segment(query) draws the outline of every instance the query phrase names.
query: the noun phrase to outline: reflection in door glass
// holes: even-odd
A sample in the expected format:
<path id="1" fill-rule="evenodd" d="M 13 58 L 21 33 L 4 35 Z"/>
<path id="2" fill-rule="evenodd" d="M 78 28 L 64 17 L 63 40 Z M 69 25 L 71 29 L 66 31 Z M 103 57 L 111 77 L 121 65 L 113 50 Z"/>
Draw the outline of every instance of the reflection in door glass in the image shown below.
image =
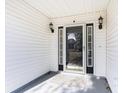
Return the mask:
<path id="1" fill-rule="evenodd" d="M 70 69 L 75 70 L 73 69 L 80 70 L 81 69 L 82 71 L 82 65 L 83 67 L 82 60 L 82 26 L 77 26 L 75 27 L 67 27 L 66 30 L 66 65 L 67 69 Z"/>

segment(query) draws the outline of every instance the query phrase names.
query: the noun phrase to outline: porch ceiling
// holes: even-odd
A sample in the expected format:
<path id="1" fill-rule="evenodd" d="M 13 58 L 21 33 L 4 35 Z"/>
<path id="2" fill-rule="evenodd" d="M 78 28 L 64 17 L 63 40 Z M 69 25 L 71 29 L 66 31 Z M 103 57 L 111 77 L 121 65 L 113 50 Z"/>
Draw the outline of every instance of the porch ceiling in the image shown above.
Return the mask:
<path id="1" fill-rule="evenodd" d="M 37 9 L 50 18 L 62 17 L 67 16 L 80 14 L 84 13 L 97 11 L 104 10 L 106 9 L 107 5 L 107 4 L 109 0 L 23 0 L 32 6 Z"/>

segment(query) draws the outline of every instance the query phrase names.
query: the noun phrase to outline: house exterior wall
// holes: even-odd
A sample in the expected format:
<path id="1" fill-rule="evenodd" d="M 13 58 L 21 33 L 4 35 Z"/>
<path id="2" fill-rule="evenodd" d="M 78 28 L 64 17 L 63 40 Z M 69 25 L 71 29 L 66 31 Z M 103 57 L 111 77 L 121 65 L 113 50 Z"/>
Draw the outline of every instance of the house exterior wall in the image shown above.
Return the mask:
<path id="1" fill-rule="evenodd" d="M 6 38 L 5 44 L 6 52 L 5 50 L 6 56 L 5 54 L 6 60 L 6 65 L 5 63 L 6 68 L 5 72 L 6 76 L 6 93 L 9 93 L 14 90 L 29 82 L 34 79 L 47 72 L 50 70 L 49 67 L 49 63 L 51 60 L 51 56 L 50 52 L 51 48 L 51 33 L 49 30 L 48 23 L 49 25 L 49 19 L 45 16 L 40 13 L 40 12 L 29 5 L 22 0 L 6 0 L 6 31 L 5 40 Z"/>
<path id="2" fill-rule="evenodd" d="M 118 76 L 117 78 L 118 74 L 118 18 L 117 20 L 118 14 L 117 16 L 118 12 L 117 11 L 118 7 L 117 4 L 118 6 L 117 2 L 118 4 L 117 0 L 110 0 L 110 1 L 107 8 L 107 61 L 106 74 L 108 81 L 112 90 L 112 93 L 117 93 L 117 84 Z"/>
<path id="3" fill-rule="evenodd" d="M 95 60 L 95 75 L 101 76 L 105 76 L 106 64 L 106 11 L 102 10 L 104 11 L 89 13 L 79 15 L 71 16 L 70 16 L 59 18 L 55 18 L 50 20 L 53 22 L 55 29 L 55 33 L 53 33 L 52 38 L 53 36 L 52 41 L 52 59 L 50 69 L 54 71 L 58 71 L 58 26 L 63 26 L 72 24 L 93 22 L 95 23 L 95 30 L 94 35 L 95 33 L 94 40 L 95 58 L 94 62 Z M 98 29 L 98 19 L 100 16 L 100 15 L 104 18 L 103 23 L 103 29 L 101 30 Z M 73 23 L 73 21 L 74 20 L 77 22 Z"/>

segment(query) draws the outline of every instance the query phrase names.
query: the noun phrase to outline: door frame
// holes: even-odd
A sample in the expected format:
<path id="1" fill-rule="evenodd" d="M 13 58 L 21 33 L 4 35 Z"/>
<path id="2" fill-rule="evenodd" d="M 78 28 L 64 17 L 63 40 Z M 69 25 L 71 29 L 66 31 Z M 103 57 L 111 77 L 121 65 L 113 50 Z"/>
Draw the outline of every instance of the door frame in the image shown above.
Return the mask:
<path id="1" fill-rule="evenodd" d="M 94 71 L 93 75 L 94 73 L 95 75 L 96 70 L 96 66 L 95 63 L 96 65 L 95 60 L 95 37 L 96 25 L 94 21 L 90 21 L 90 22 L 79 23 L 75 24 L 68 24 L 63 26 L 63 71 L 67 71 L 66 68 L 66 28 L 68 27 L 81 26 L 83 27 L 82 32 L 82 39 L 83 39 L 82 43 L 83 41 L 82 45 L 83 43 L 82 48 L 83 52 L 82 50 L 82 55 L 83 61 L 82 59 L 83 65 L 83 70 L 82 74 L 86 74 L 86 63 L 87 65 L 86 60 L 86 24 L 88 24 L 93 23 L 94 33 L 93 31 L 94 38 L 93 36 L 94 40 L 94 43 L 93 41 L 94 46 L 93 50 L 94 48 L 94 65 L 93 63 L 94 67 L 93 65 Z"/>
<path id="2" fill-rule="evenodd" d="M 64 63 L 63 61 L 64 71 L 66 71 L 66 28 L 69 27 L 82 26 L 82 61 L 83 65 L 82 72 L 84 75 L 85 71 L 85 59 L 84 55 L 85 51 L 83 49 L 85 48 L 83 48 L 85 43 L 83 42 L 85 41 L 83 37 L 84 37 L 84 33 L 85 29 L 84 31 L 85 27 L 84 29 L 84 24 L 75 24 L 71 25 L 68 25 L 64 26 L 64 28 L 63 32 L 64 30 L 63 37 L 64 35 L 63 40 L 64 38 L 63 43 L 63 51 L 64 57 L 63 55 L 64 61 L 63 59 Z"/>

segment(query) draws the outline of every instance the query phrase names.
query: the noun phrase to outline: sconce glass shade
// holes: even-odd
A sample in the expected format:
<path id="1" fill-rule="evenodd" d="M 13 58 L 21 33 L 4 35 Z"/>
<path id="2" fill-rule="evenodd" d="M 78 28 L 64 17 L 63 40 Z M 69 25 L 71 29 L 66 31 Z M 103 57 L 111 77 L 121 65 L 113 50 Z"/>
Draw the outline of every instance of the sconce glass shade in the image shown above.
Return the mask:
<path id="1" fill-rule="evenodd" d="M 100 16 L 98 20 L 99 20 L 99 24 L 102 24 L 103 22 L 103 18 Z"/>
<path id="2" fill-rule="evenodd" d="M 102 24 L 99 24 L 99 29 L 102 29 Z"/>
<path id="3" fill-rule="evenodd" d="M 53 26 L 52 21 L 49 25 L 49 28 L 52 29 L 53 29 Z"/>
<path id="4" fill-rule="evenodd" d="M 52 22 L 49 24 L 49 27 L 52 33 L 54 33 L 53 25 Z"/>

